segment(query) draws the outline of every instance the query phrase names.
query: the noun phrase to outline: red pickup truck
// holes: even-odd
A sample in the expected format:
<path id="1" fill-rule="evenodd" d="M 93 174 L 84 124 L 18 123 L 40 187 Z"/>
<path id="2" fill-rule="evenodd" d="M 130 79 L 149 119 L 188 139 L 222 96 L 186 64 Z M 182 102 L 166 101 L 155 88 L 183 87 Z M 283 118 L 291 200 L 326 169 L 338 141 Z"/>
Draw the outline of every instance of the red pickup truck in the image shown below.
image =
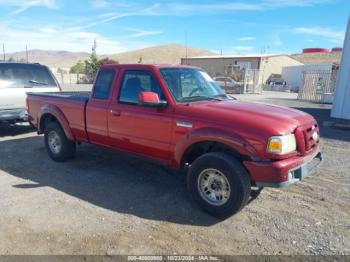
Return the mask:
<path id="1" fill-rule="evenodd" d="M 56 161 L 64 161 L 75 156 L 77 143 L 86 142 L 137 154 L 176 168 L 187 170 L 187 182 L 190 193 L 202 208 L 214 216 L 224 218 L 238 212 L 248 201 L 252 187 L 284 187 L 300 180 L 311 173 L 322 161 L 322 155 L 319 149 L 320 137 L 318 124 L 311 115 L 294 109 L 258 103 L 243 102 L 226 95 L 222 89 L 218 87 L 210 76 L 199 68 L 184 66 L 152 65 L 105 65 L 99 70 L 92 92 L 29 93 L 27 100 L 29 120 L 37 129 L 39 134 L 44 133 L 45 143 L 49 156 Z"/>

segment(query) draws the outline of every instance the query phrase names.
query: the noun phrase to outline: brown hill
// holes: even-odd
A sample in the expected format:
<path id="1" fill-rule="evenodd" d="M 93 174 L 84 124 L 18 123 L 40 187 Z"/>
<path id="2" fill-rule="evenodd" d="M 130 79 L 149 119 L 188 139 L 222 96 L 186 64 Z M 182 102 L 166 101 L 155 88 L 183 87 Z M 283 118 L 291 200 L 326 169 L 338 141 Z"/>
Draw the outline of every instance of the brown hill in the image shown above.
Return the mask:
<path id="1" fill-rule="evenodd" d="M 299 54 L 295 54 L 291 55 L 291 57 L 302 63 L 307 64 L 319 64 L 336 63 L 340 63 L 342 52 L 333 52 L 329 53 L 315 53 Z"/>
<path id="2" fill-rule="evenodd" d="M 170 44 L 168 45 L 164 45 L 146 48 L 128 52 L 110 55 L 107 56 L 110 58 L 119 61 L 119 63 L 137 63 L 142 57 L 142 63 L 149 63 L 172 64 L 177 64 L 181 62 L 181 58 L 186 57 L 186 47 L 182 45 L 174 44 Z M 206 50 L 189 47 L 187 49 L 187 56 L 195 56 L 214 55 L 214 53 Z"/>
<path id="3" fill-rule="evenodd" d="M 142 57 L 142 63 L 154 63 L 175 64 L 181 62 L 181 58 L 186 56 L 186 47 L 181 45 L 173 44 L 165 45 L 151 47 L 127 52 L 100 56 L 103 57 L 107 57 L 119 61 L 119 63 L 137 63 Z M 85 52 L 53 51 L 51 50 L 29 50 L 28 52 L 29 62 L 37 62 L 48 66 L 52 68 L 69 68 L 80 60 L 81 62 L 89 58 L 90 54 Z M 198 56 L 215 54 L 205 50 L 189 47 L 187 47 L 187 56 Z M 7 54 L 7 59 L 12 58 L 16 61 L 26 60 L 26 52 L 22 51 L 22 52 Z"/>
<path id="4" fill-rule="evenodd" d="M 75 64 L 79 60 L 83 61 L 89 57 L 89 53 L 81 52 L 58 51 L 46 50 L 28 50 L 28 60 L 33 63 L 37 62 L 46 65 L 50 67 L 55 67 L 68 68 Z M 26 60 L 26 51 L 21 51 L 23 52 L 19 52 L 7 54 L 7 58 L 12 58 L 16 61 L 21 61 L 21 59 Z"/>

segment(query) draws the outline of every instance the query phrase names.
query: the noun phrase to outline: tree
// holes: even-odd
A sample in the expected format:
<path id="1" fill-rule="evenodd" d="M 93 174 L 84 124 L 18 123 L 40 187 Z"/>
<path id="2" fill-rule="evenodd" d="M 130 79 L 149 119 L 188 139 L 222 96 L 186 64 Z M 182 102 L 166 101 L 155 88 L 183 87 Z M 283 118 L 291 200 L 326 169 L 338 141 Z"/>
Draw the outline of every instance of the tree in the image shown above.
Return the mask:
<path id="1" fill-rule="evenodd" d="M 100 59 L 99 62 L 99 66 L 101 66 L 107 64 L 119 64 L 119 62 L 115 60 L 111 59 L 107 57 L 106 58 Z"/>
<path id="2" fill-rule="evenodd" d="M 11 56 L 8 60 L 8 62 L 14 62 L 16 60 L 12 57 Z"/>
<path id="3" fill-rule="evenodd" d="M 138 64 L 142 64 L 143 62 L 143 58 L 141 57 L 139 57 Z"/>
<path id="4" fill-rule="evenodd" d="M 80 61 L 78 61 L 78 63 L 74 65 L 70 68 L 70 73 L 72 74 L 76 74 L 78 75 L 84 73 L 85 67 L 84 63 Z"/>
<path id="5" fill-rule="evenodd" d="M 96 74 L 98 70 L 100 65 L 99 62 L 98 57 L 94 54 L 92 54 L 88 60 L 85 60 L 85 73 L 87 78 L 90 83 L 92 83 Z"/>
<path id="6" fill-rule="evenodd" d="M 89 59 L 90 60 L 85 60 L 85 72 L 88 82 L 92 83 L 100 67 L 105 64 L 118 64 L 119 62 L 115 60 L 111 59 L 110 59 L 107 57 L 99 60 L 97 56 L 93 54 L 92 54 Z"/>

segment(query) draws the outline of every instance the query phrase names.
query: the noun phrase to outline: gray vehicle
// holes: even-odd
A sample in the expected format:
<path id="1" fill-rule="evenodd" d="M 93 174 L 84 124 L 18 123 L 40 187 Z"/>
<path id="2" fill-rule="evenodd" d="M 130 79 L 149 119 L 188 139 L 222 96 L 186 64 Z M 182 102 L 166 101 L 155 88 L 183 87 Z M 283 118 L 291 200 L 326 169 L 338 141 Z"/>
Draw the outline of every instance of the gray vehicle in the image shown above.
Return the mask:
<path id="1" fill-rule="evenodd" d="M 286 81 L 282 78 L 271 78 L 267 83 L 268 85 L 273 86 L 285 86 L 287 85 Z"/>
<path id="2" fill-rule="evenodd" d="M 26 93 L 29 92 L 33 93 L 42 92 L 59 92 L 60 90 L 59 84 L 49 69 L 45 66 L 38 64 L 16 63 L 0 63 L 0 121 L 14 122 L 25 121 L 27 120 L 26 100 Z"/>
<path id="3" fill-rule="evenodd" d="M 243 93 L 243 89 L 244 85 L 242 82 L 238 82 L 233 79 L 234 78 L 229 77 L 217 76 L 218 77 L 214 77 L 214 79 L 215 83 L 221 87 L 228 93 Z"/>

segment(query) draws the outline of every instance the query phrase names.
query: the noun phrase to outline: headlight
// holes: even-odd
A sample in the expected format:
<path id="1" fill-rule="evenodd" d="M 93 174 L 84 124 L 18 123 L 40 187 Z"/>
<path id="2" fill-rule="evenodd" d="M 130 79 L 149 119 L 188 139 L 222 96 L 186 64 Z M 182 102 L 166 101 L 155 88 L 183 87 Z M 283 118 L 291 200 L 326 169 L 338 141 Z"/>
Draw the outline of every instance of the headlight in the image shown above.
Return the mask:
<path id="1" fill-rule="evenodd" d="M 294 134 L 290 134 L 288 135 L 278 136 L 274 136 L 269 139 L 267 147 L 267 151 L 268 153 L 279 154 L 286 154 L 292 152 L 296 150 L 296 141 L 295 136 Z"/>

